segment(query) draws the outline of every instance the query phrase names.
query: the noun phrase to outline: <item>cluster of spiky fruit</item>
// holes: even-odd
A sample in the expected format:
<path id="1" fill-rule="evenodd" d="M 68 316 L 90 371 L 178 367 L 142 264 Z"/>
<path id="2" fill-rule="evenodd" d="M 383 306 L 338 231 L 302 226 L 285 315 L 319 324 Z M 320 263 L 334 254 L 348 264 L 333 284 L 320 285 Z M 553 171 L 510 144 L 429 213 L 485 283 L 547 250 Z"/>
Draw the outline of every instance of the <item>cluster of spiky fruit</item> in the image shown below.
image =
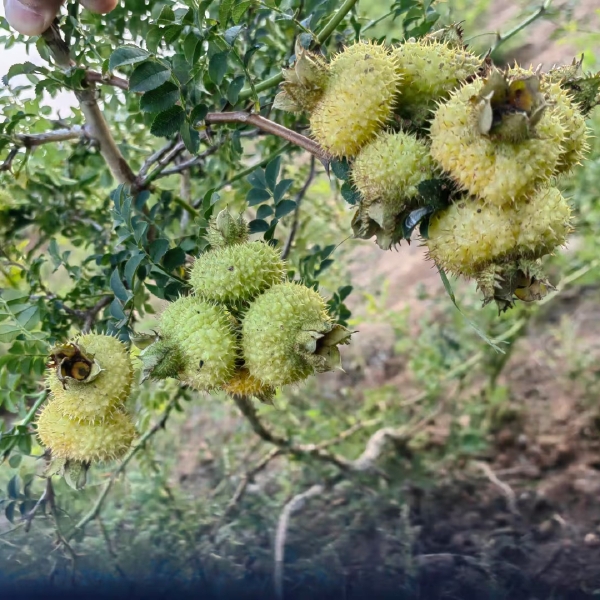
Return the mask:
<path id="1" fill-rule="evenodd" d="M 189 279 L 193 292 L 169 304 L 160 317 L 159 332 L 151 344 L 144 348 L 140 355 L 144 368 L 144 378 L 160 379 L 173 377 L 200 391 L 224 390 L 233 396 L 270 401 L 278 387 L 303 381 L 312 374 L 332 370 L 340 365 L 338 345 L 349 342 L 350 331 L 331 320 L 323 298 L 314 290 L 301 284 L 285 280 L 286 268 L 279 251 L 262 241 L 249 242 L 247 224 L 241 217 L 235 218 L 225 209 L 210 223 L 208 237 L 212 248 L 198 257 L 191 268 Z"/>
<path id="2" fill-rule="evenodd" d="M 356 236 L 367 239 L 375 235 L 379 246 L 386 250 L 410 236 L 421 220 L 421 233 L 436 265 L 454 274 L 475 278 L 487 302 L 495 299 L 502 311 L 512 305 L 514 299 L 537 300 L 549 289 L 540 270 L 540 259 L 564 244 L 571 229 L 569 204 L 555 187 L 557 177 L 572 170 L 584 157 L 588 147 L 585 117 L 599 101 L 600 76 L 583 76 L 580 62 L 545 73 L 515 67 L 500 71 L 490 61 L 473 55 L 462 42 L 462 30 L 453 25 L 416 40 L 412 39 L 393 47 L 362 41 L 341 50 L 328 64 L 323 57 L 298 47 L 295 66 L 284 71 L 285 83 L 274 104 L 278 109 L 309 112 L 311 134 L 333 159 L 349 161 L 353 186 L 359 199 L 352 226 Z"/>
<path id="3" fill-rule="evenodd" d="M 133 369 L 130 355 L 122 342 L 112 336 L 97 334 L 84 334 L 67 343 L 55 346 L 51 351 L 50 360 L 47 376 L 47 386 L 50 391 L 50 400 L 41 411 L 37 418 L 37 434 L 41 444 L 50 449 L 53 459 L 68 464 L 88 465 L 95 462 L 105 462 L 121 458 L 130 447 L 135 435 L 134 424 L 125 409 L 125 402 L 130 394 L 133 377 Z"/>

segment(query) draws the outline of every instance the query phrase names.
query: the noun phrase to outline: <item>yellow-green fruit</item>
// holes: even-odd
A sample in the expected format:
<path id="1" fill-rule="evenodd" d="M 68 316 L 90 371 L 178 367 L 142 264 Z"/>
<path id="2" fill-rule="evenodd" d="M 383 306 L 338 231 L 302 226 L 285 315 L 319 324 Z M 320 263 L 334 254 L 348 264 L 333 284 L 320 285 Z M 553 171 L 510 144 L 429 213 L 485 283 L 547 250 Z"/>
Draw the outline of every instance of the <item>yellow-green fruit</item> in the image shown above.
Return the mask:
<path id="1" fill-rule="evenodd" d="M 101 369 L 100 373 L 91 381 L 80 381 L 70 378 L 63 382 L 59 380 L 55 369 L 48 371 L 47 384 L 54 398 L 53 403 L 60 409 L 61 413 L 79 421 L 91 421 L 107 418 L 124 403 L 130 394 L 133 377 L 133 367 L 131 358 L 125 346 L 115 337 L 97 334 L 88 334 L 80 336 L 73 341 L 86 355 L 92 356 Z"/>
<path id="2" fill-rule="evenodd" d="M 324 94 L 311 116 L 310 123 L 313 136 L 324 149 L 335 157 L 352 157 L 385 126 L 392 114 L 400 76 L 396 68 L 397 61 L 383 45 L 360 42 L 347 48 L 335 57 L 331 64 L 329 80 Z"/>
<path id="3" fill-rule="evenodd" d="M 247 368 L 243 367 L 238 369 L 232 379 L 223 385 L 223 389 L 232 396 L 247 397 L 256 397 L 265 402 L 270 401 L 275 393 L 275 389 L 271 386 L 263 383 L 255 377 L 251 375 Z"/>
<path id="4" fill-rule="evenodd" d="M 518 207 L 515 218 L 518 223 L 516 241 L 520 256 L 534 259 L 553 252 L 556 248 L 565 244 L 568 236 L 572 230 L 570 205 L 557 188 L 552 187 L 541 189 L 529 199 L 521 203 Z"/>
<path id="5" fill-rule="evenodd" d="M 351 333 L 332 321 L 327 312 L 324 300 L 315 290 L 296 283 L 288 282 L 272 287 L 254 301 L 244 317 L 242 329 L 242 346 L 245 365 L 251 375 L 264 383 L 275 387 L 302 381 L 313 373 L 331 370 L 339 365 L 339 352 L 336 345 L 348 342 Z"/>
<path id="6" fill-rule="evenodd" d="M 398 111 L 402 116 L 422 121 L 430 117 L 435 101 L 445 98 L 465 79 L 476 74 L 482 63 L 480 58 L 457 46 L 438 41 L 417 40 L 404 42 L 394 50 L 393 54 L 398 60 L 398 70 L 402 77 L 399 88 L 401 95 Z"/>
<path id="7" fill-rule="evenodd" d="M 180 380 L 198 390 L 210 390 L 227 382 L 233 376 L 238 349 L 230 315 L 224 308 L 203 300 L 199 296 L 192 295 L 178 299 L 169 305 L 161 315 L 160 324 L 161 335 L 166 343 L 172 345 L 177 349 L 165 358 L 176 355 L 177 366 L 176 370 Z M 146 359 L 152 354 L 150 346 L 144 353 Z"/>
<path id="8" fill-rule="evenodd" d="M 570 172 L 585 156 L 590 148 L 587 141 L 589 134 L 583 115 L 573 102 L 568 93 L 556 83 L 547 83 L 542 88 L 547 94 L 551 103 L 550 110 L 557 116 L 565 130 L 565 138 L 563 142 L 563 149 L 559 157 L 556 169 L 557 174 Z"/>
<path id="9" fill-rule="evenodd" d="M 102 421 L 78 421 L 70 418 L 62 413 L 61 407 L 55 401 L 50 401 L 42 411 L 37 420 L 37 435 L 44 446 L 51 449 L 53 458 L 64 459 L 85 462 L 106 462 L 120 458 L 128 451 L 135 436 L 135 428 L 129 416 L 120 411 L 116 411 Z"/>
<path id="10" fill-rule="evenodd" d="M 435 165 L 426 144 L 412 135 L 402 132 L 385 132 L 380 134 L 371 142 L 362 148 L 355 161 L 352 170 L 352 177 L 356 187 L 363 197 L 365 208 L 376 202 L 381 205 L 381 213 L 399 214 L 418 193 L 418 186 L 422 181 L 433 178 Z M 379 221 L 374 215 L 374 220 Z"/>
<path id="11" fill-rule="evenodd" d="M 271 286 L 282 281 L 285 270 L 285 266 L 279 251 L 261 241 L 244 244 L 238 244 L 207 252 L 203 254 L 195 261 L 190 274 L 190 282 L 196 294 L 208 300 L 223 303 L 234 303 L 250 300 Z"/>
<path id="12" fill-rule="evenodd" d="M 427 244 L 431 258 L 441 267 L 455 274 L 474 276 L 491 264 L 519 258 L 537 259 L 551 252 L 557 247 L 564 244 L 570 230 L 570 207 L 556 187 L 542 190 L 517 206 L 498 207 L 487 205 L 481 200 L 475 199 L 462 200 L 435 214 L 429 224 Z"/>
<path id="13" fill-rule="evenodd" d="M 535 136 L 517 143 L 495 140 L 479 132 L 478 125 L 478 105 L 471 100 L 480 93 L 483 82 L 478 80 L 461 88 L 451 95 L 450 100 L 438 108 L 431 126 L 431 154 L 462 188 L 491 204 L 499 206 L 510 204 L 528 195 L 536 186 L 549 180 L 555 169 L 563 149 L 562 145 L 566 131 L 551 111 L 545 111 L 535 128 Z"/>

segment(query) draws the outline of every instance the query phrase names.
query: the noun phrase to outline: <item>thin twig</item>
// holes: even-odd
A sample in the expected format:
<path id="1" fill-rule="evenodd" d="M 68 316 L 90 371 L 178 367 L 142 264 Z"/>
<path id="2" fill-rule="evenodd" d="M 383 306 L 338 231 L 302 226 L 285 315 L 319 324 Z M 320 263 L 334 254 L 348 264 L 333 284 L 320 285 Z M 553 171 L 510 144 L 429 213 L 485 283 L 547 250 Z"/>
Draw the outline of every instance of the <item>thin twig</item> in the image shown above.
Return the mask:
<path id="1" fill-rule="evenodd" d="M 541 6 L 537 10 L 508 32 L 504 34 L 497 33 L 496 39 L 489 52 L 491 55 L 503 44 L 508 40 L 516 35 L 521 31 L 546 13 L 552 2 L 552 0 L 545 0 Z"/>
<path id="2" fill-rule="evenodd" d="M 320 495 L 325 489 L 323 485 L 317 484 L 305 491 L 293 497 L 284 507 L 279 519 L 275 538 L 274 551 L 274 587 L 277 600 L 283 600 L 283 582 L 284 560 L 285 544 L 290 518 L 296 512 L 302 509 L 307 500 L 313 497 Z"/>
<path id="3" fill-rule="evenodd" d="M 84 322 L 82 329 L 82 333 L 89 333 L 97 318 L 99 313 L 107 306 L 112 302 L 113 296 L 104 296 L 89 310 L 85 311 Z"/>
<path id="4" fill-rule="evenodd" d="M 300 205 L 314 178 L 315 174 L 315 168 L 316 164 L 314 155 L 311 155 L 309 173 L 305 182 L 295 199 L 296 205 L 294 213 L 293 222 L 288 236 L 285 243 L 281 256 L 285 260 L 288 256 L 290 251 L 298 229 L 299 223 L 299 217 Z"/>
<path id="5" fill-rule="evenodd" d="M 232 111 L 234 112 L 210 113 L 206 116 L 206 124 L 217 124 L 238 123 L 249 124 L 303 148 L 324 162 L 330 161 L 330 157 L 315 141 L 305 136 L 257 114 L 252 114 L 242 111 Z"/>
<path id="6" fill-rule="evenodd" d="M 46 483 L 45 500 L 48 504 L 52 516 L 54 520 L 56 533 L 58 540 L 63 546 L 71 558 L 73 571 L 78 557 L 77 555 L 63 534 L 60 527 L 58 517 L 58 510 L 56 505 L 54 489 L 52 483 L 52 476 L 47 476 Z"/>
<path id="7" fill-rule="evenodd" d="M 113 565 L 115 569 L 123 579 L 128 580 L 128 578 L 126 574 L 119 564 L 119 558 L 116 552 L 113 547 L 108 531 L 99 513 L 96 517 L 96 521 L 97 521 L 104 539 L 108 554 L 111 558 Z"/>
<path id="8" fill-rule="evenodd" d="M 138 175 L 138 179 L 142 180 L 146 175 L 149 170 L 153 164 L 160 160 L 163 156 L 173 148 L 177 142 L 177 139 L 171 140 L 165 145 L 150 155 L 145 161 L 139 171 Z"/>
<path id="9" fill-rule="evenodd" d="M 129 90 L 129 85 L 127 80 L 117 76 L 106 77 L 101 74 L 94 71 L 88 70 L 86 73 L 86 81 L 90 83 L 98 83 L 115 87 L 125 90 Z"/>
<path id="10" fill-rule="evenodd" d="M 224 142 L 215 144 L 200 154 L 187 160 L 183 161 L 173 167 L 164 170 L 154 178 L 157 179 L 184 172 L 203 163 L 205 158 L 213 154 L 221 147 Z"/>

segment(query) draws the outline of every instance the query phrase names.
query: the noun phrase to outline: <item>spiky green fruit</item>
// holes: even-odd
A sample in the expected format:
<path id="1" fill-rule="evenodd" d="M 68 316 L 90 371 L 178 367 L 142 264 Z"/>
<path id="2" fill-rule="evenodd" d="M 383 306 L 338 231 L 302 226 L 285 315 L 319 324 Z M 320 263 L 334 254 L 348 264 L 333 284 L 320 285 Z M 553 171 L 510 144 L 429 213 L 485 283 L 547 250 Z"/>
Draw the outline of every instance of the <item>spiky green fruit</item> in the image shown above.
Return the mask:
<path id="1" fill-rule="evenodd" d="M 189 280 L 196 294 L 208 300 L 220 303 L 233 304 L 250 300 L 271 286 L 282 281 L 285 273 L 285 265 L 281 258 L 280 251 L 265 243 L 259 241 L 250 243 L 229 246 L 204 253 L 195 261 L 190 273 Z"/>
<path id="2" fill-rule="evenodd" d="M 359 212 L 363 227 L 367 221 L 374 221 L 378 227 L 378 241 L 389 240 L 388 249 L 393 240 L 393 233 L 398 225 L 397 217 L 407 210 L 416 205 L 418 194 L 418 186 L 422 181 L 433 178 L 435 165 L 426 144 L 410 134 L 402 132 L 385 132 L 380 134 L 371 142 L 362 148 L 355 160 L 352 169 L 352 178 L 355 186 L 362 196 Z"/>
<path id="3" fill-rule="evenodd" d="M 481 132 L 479 119 L 482 107 L 479 95 L 484 84 L 480 79 L 464 86 L 452 94 L 450 100 L 439 107 L 431 124 L 431 154 L 464 190 L 490 204 L 501 206 L 513 203 L 524 198 L 538 185 L 547 182 L 554 172 L 562 153 L 565 130 L 552 111 L 544 111 L 532 132 L 532 137 L 516 143 L 497 140 Z"/>
<path id="4" fill-rule="evenodd" d="M 146 349 L 141 356 L 144 366 L 145 375 L 155 378 L 177 377 L 185 383 L 198 390 L 208 391 L 224 384 L 233 376 L 238 351 L 238 347 L 231 316 L 224 308 L 206 301 L 194 295 L 179 298 L 168 305 L 160 317 L 160 340 Z"/>
<path id="5" fill-rule="evenodd" d="M 432 38 L 406 41 L 393 50 L 393 54 L 398 60 L 398 70 L 402 77 L 399 88 L 401 95 L 397 110 L 402 117 L 421 123 L 431 117 L 437 101 L 447 98 L 450 92 L 459 86 L 461 82 L 477 73 L 482 64 L 482 60 L 458 45 L 455 41 L 448 43 Z"/>
<path id="6" fill-rule="evenodd" d="M 63 459 L 84 462 L 106 462 L 118 459 L 124 455 L 130 447 L 135 435 L 135 428 L 129 416 L 121 411 L 115 411 L 107 418 L 97 421 L 80 421 L 70 418 L 63 413 L 60 405 L 54 401 L 50 401 L 43 409 L 37 419 L 37 434 L 40 441 L 44 446 L 51 449 L 53 458 Z"/>
<path id="7" fill-rule="evenodd" d="M 372 43 L 358 42 L 338 54 L 331 63 L 331 73 L 325 93 L 311 116 L 310 122 L 312 134 L 316 140 L 327 152 L 336 157 L 352 157 L 383 128 L 392 116 L 398 84 L 401 78 L 396 68 L 397 61 L 384 46 Z"/>
<path id="8" fill-rule="evenodd" d="M 298 36 L 295 47 L 295 58 L 293 66 L 282 71 L 284 81 L 281 86 L 281 90 L 275 97 L 273 108 L 291 112 L 312 111 L 322 97 L 329 78 L 329 66 L 321 55 L 309 51 L 303 47 Z"/>
<path id="9" fill-rule="evenodd" d="M 217 216 L 210 219 L 207 231 L 206 238 L 211 248 L 215 249 L 237 244 L 247 243 L 249 236 L 249 232 L 247 223 L 241 214 L 236 217 L 232 216 L 226 208 L 219 212 Z"/>
<path id="10" fill-rule="evenodd" d="M 530 198 L 517 206 L 496 207 L 487 205 L 480 199 L 464 199 L 435 214 L 429 223 L 427 244 L 431 258 L 441 267 L 457 275 L 475 276 L 490 265 L 520 258 L 536 259 L 551 252 L 557 247 L 565 243 L 570 230 L 570 209 L 568 203 L 555 187 L 539 191 Z"/>
<path id="11" fill-rule="evenodd" d="M 272 287 L 254 301 L 244 317 L 242 328 L 242 348 L 246 367 L 252 376 L 264 383 L 275 387 L 300 382 L 315 373 L 329 371 L 339 366 L 340 359 L 338 345 L 348 343 L 351 333 L 333 322 L 327 313 L 325 301 L 315 290 L 297 283 L 287 282 Z"/>
<path id="12" fill-rule="evenodd" d="M 77 421 L 94 421 L 109 417 L 113 412 L 121 407 L 130 394 L 133 377 L 133 368 L 130 356 L 124 345 L 115 337 L 98 334 L 85 334 L 62 346 L 53 357 L 55 366 L 48 371 L 47 383 L 56 404 L 62 413 Z M 85 372 L 90 374 L 84 378 Z"/>

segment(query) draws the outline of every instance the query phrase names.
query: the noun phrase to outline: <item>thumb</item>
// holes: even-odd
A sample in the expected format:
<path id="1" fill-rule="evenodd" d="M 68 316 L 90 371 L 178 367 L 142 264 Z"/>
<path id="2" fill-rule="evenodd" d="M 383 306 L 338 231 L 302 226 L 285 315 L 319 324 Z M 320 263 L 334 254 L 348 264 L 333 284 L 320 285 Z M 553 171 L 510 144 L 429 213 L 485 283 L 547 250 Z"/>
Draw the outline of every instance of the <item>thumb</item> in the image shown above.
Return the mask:
<path id="1" fill-rule="evenodd" d="M 9 24 L 20 33 L 28 36 L 39 35 L 49 27 L 57 14 L 59 10 L 63 0 L 4 0 L 5 10 L 5 16 Z"/>

